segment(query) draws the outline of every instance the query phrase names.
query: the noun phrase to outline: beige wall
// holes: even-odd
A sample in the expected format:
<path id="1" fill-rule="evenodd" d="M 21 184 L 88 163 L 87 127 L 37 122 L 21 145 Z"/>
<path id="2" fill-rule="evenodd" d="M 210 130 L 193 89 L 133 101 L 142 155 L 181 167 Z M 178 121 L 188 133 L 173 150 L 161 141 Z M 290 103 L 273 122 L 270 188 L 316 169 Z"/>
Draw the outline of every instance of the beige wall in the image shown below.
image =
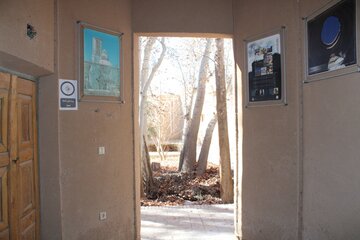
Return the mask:
<path id="1" fill-rule="evenodd" d="M 37 77 L 43 75 L 51 73 L 53 70 L 54 47 L 53 43 L 54 37 L 53 27 L 54 19 L 54 0 L 2 0 L 0 3 L 0 22 L 5 24 L 0 24 L 0 67 Z M 26 36 L 26 31 L 28 23 L 34 26 L 38 36 L 31 40 Z"/>
<path id="2" fill-rule="evenodd" d="M 359 188 L 360 176 L 358 171 L 360 166 L 359 157 L 360 135 L 359 121 L 360 117 L 359 105 L 360 99 L 358 92 L 360 88 L 359 73 L 355 73 L 344 76 L 332 78 L 310 83 L 304 85 L 304 215 L 304 239 L 345 239 L 354 240 L 359 239 L 360 235 L 358 224 L 360 220 L 360 193 Z M 305 0 L 301 7 L 301 16 L 306 17 L 319 8 L 330 2 L 326 0 L 314 2 L 310 0 Z M 356 45 L 359 47 L 359 40 Z"/>
<path id="3" fill-rule="evenodd" d="M 40 195 L 40 203 L 41 239 L 61 240 L 62 238 L 61 200 L 60 177 L 60 166 L 59 127 L 59 120 L 58 101 L 56 93 L 58 91 L 57 80 L 57 74 L 39 79 L 38 88 L 38 116 L 39 146 L 39 159 Z"/>
<path id="4" fill-rule="evenodd" d="M 145 33 L 209 33 L 232 34 L 233 30 L 232 7 L 232 0 L 184 0 L 180 1 L 176 0 L 133 0 L 133 28 L 134 32 Z"/>
<path id="5" fill-rule="evenodd" d="M 0 70 L 7 71 L 17 72 L 25 76 L 32 78 L 50 74 L 54 71 L 54 36 L 55 4 L 53 0 L 2 0 L 0 4 Z M 57 111 L 58 105 L 58 101 L 56 96 L 57 88 L 56 76 L 41 77 L 38 82 L 38 97 L 39 149 L 41 201 L 41 220 L 43 227 L 41 228 L 43 239 L 61 239 L 61 215 L 59 173 L 58 121 Z M 34 26 L 37 33 L 36 37 L 31 40 L 26 36 L 26 29 L 28 23 Z"/>
<path id="6" fill-rule="evenodd" d="M 244 46 L 243 39 L 282 26 L 286 27 L 285 35 L 286 53 L 285 58 L 288 106 L 243 108 L 243 121 L 238 124 L 243 127 L 243 176 L 242 180 L 241 219 L 238 227 L 244 239 L 358 239 L 360 234 L 356 224 L 360 219 L 358 203 L 360 199 L 358 188 L 359 176 L 358 148 L 359 142 L 358 120 L 360 116 L 357 105 L 360 100 L 356 90 L 360 87 L 357 73 L 305 84 L 301 84 L 304 79 L 303 72 L 305 31 L 302 17 L 306 17 L 330 2 L 325 0 L 321 1 L 280 1 L 273 2 L 240 0 L 235 2 L 234 13 L 235 18 L 236 58 L 238 66 L 242 72 L 243 88 L 245 83 Z"/>
<path id="7" fill-rule="evenodd" d="M 245 52 L 243 40 L 256 35 L 265 33 L 285 26 L 285 44 L 286 75 L 285 73 L 288 106 L 253 107 L 243 108 L 243 120 L 238 125 L 243 128 L 243 163 L 241 189 L 242 198 L 241 215 L 239 220 L 242 224 L 238 231 L 242 231 L 242 239 L 297 239 L 298 203 L 298 182 L 299 144 L 299 81 L 300 61 L 298 57 L 298 30 L 299 26 L 298 17 L 298 6 L 296 1 L 281 0 L 269 3 L 267 0 L 259 1 L 241 0 L 236 2 L 234 10 L 235 22 L 235 45 L 236 61 L 242 73 L 243 85 L 243 96 L 245 96 L 245 66 L 244 60 Z"/>
<path id="8" fill-rule="evenodd" d="M 89 240 L 94 239 L 133 239 L 135 232 L 135 206 L 140 204 L 135 202 L 133 140 L 132 97 L 132 56 L 131 49 L 132 41 L 131 18 L 131 0 L 85 1 L 59 0 L 59 78 L 72 79 L 77 79 L 77 66 L 75 56 L 77 56 L 76 23 L 79 20 L 105 28 L 124 33 L 122 45 L 123 53 L 123 75 L 125 99 L 125 104 L 111 103 L 79 102 L 79 111 L 63 111 L 59 113 L 60 147 L 60 176 L 62 215 L 63 239 Z M 107 211 L 107 221 L 99 221 L 99 211 Z M 105 146 L 106 153 L 103 157 L 97 154 L 99 146 Z"/>

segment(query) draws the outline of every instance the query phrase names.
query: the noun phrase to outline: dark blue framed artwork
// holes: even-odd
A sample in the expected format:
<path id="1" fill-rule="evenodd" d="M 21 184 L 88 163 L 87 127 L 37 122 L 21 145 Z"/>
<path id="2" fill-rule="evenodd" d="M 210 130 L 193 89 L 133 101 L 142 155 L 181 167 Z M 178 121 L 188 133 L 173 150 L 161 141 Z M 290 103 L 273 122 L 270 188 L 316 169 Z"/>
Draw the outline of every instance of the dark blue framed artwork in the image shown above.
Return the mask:
<path id="1" fill-rule="evenodd" d="M 310 76 L 322 73 L 329 72 L 349 67 L 357 64 L 356 37 L 357 28 L 356 23 L 356 0 L 343 0 L 338 2 L 329 8 L 307 21 L 307 74 Z"/>

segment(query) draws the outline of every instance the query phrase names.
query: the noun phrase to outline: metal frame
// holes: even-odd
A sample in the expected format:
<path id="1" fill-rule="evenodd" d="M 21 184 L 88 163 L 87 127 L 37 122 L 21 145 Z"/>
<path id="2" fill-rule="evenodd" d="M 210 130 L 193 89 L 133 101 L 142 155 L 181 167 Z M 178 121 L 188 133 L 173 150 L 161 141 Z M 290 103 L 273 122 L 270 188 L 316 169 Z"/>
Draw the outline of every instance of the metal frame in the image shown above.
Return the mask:
<path id="1" fill-rule="evenodd" d="M 123 52 L 122 41 L 122 36 L 125 34 L 100 27 L 98 27 L 81 21 L 77 21 L 78 35 L 78 74 L 79 82 L 78 80 L 79 93 L 78 95 L 79 101 L 88 102 L 102 102 L 117 103 L 121 103 L 121 104 L 125 103 L 124 98 L 124 75 L 123 71 L 124 67 L 123 66 L 124 64 L 122 50 Z M 101 32 L 119 37 L 119 53 L 120 67 L 119 65 L 120 71 L 120 97 L 106 96 L 99 96 L 85 95 L 84 92 L 84 34 L 84 30 L 85 28 Z"/>
<path id="2" fill-rule="evenodd" d="M 359 17 L 360 9 L 360 0 L 355 0 L 356 9 L 355 15 L 356 31 L 355 35 L 356 57 L 356 63 L 352 65 L 339 69 L 318 73 L 309 76 L 308 69 L 308 22 L 315 18 L 332 7 L 341 2 L 347 0 L 334 0 L 329 3 L 323 7 L 317 10 L 311 14 L 307 17 L 303 18 L 304 22 L 305 35 L 304 42 L 304 67 L 305 65 L 304 74 L 305 78 L 304 83 L 328 79 L 357 72 L 360 72 L 360 64 L 359 66 L 360 58 L 359 38 L 360 30 L 360 15 Z"/>
<path id="3" fill-rule="evenodd" d="M 280 27 L 280 28 L 257 35 L 248 38 L 244 40 L 245 58 L 245 72 L 246 76 L 245 77 L 246 81 L 245 88 L 246 86 L 245 96 L 246 100 L 245 101 L 245 106 L 248 107 L 264 106 L 281 105 L 287 105 L 286 92 L 286 82 L 285 59 L 285 26 Z M 280 47 L 281 51 L 280 55 L 281 75 L 281 90 L 282 88 L 281 97 L 279 100 L 269 100 L 253 102 L 249 101 L 249 89 L 248 54 L 248 43 L 277 34 L 280 34 Z"/>

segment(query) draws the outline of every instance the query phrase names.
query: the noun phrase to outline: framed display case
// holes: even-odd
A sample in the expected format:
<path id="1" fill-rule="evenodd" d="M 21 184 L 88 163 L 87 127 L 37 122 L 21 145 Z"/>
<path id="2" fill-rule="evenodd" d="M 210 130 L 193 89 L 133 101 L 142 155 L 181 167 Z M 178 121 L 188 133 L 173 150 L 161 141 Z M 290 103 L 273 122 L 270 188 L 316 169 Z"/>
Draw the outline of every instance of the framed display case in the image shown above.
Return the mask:
<path id="1" fill-rule="evenodd" d="M 255 106 L 281 104 L 281 105 L 286 104 L 285 72 L 284 63 L 284 28 L 280 28 L 280 29 L 256 36 L 245 40 L 246 58 L 246 106 Z"/>
<path id="2" fill-rule="evenodd" d="M 78 22 L 79 34 L 79 65 L 80 101 L 102 101 L 119 102 L 123 103 L 123 88 L 121 52 L 121 43 L 123 34 L 95 26 L 82 22 Z"/>
<path id="3" fill-rule="evenodd" d="M 359 71 L 358 63 L 359 59 L 359 54 L 357 37 L 359 32 L 359 15 L 359 0 L 338 0 L 332 2 L 328 5 L 320 9 L 305 19 L 306 38 L 305 43 L 305 54 L 306 82 L 314 81 L 333 77 Z"/>

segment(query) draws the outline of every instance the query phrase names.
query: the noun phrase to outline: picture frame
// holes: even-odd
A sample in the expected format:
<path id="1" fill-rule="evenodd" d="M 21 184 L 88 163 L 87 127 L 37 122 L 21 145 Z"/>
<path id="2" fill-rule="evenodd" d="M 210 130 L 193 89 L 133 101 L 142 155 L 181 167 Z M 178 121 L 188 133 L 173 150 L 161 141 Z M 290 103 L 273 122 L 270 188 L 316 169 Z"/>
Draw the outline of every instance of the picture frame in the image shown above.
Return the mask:
<path id="1" fill-rule="evenodd" d="M 324 7 L 319 9 L 304 19 L 305 23 L 305 78 L 305 82 L 316 81 L 352 73 L 359 71 L 359 61 L 360 57 L 359 50 L 359 40 L 358 42 L 360 24 L 358 24 L 359 20 L 359 0 L 334 0 Z"/>
<path id="2" fill-rule="evenodd" d="M 244 40 L 245 46 L 246 84 L 246 107 L 257 106 L 280 105 L 286 105 L 285 67 L 285 59 L 284 36 L 285 27 L 281 27 L 281 28 L 248 38 L 249 39 Z"/>
<path id="3" fill-rule="evenodd" d="M 122 48 L 121 46 L 123 33 L 117 32 L 92 25 L 84 22 L 78 21 L 79 51 L 79 101 L 90 101 L 113 102 L 124 103 L 123 96 L 123 71 Z"/>

